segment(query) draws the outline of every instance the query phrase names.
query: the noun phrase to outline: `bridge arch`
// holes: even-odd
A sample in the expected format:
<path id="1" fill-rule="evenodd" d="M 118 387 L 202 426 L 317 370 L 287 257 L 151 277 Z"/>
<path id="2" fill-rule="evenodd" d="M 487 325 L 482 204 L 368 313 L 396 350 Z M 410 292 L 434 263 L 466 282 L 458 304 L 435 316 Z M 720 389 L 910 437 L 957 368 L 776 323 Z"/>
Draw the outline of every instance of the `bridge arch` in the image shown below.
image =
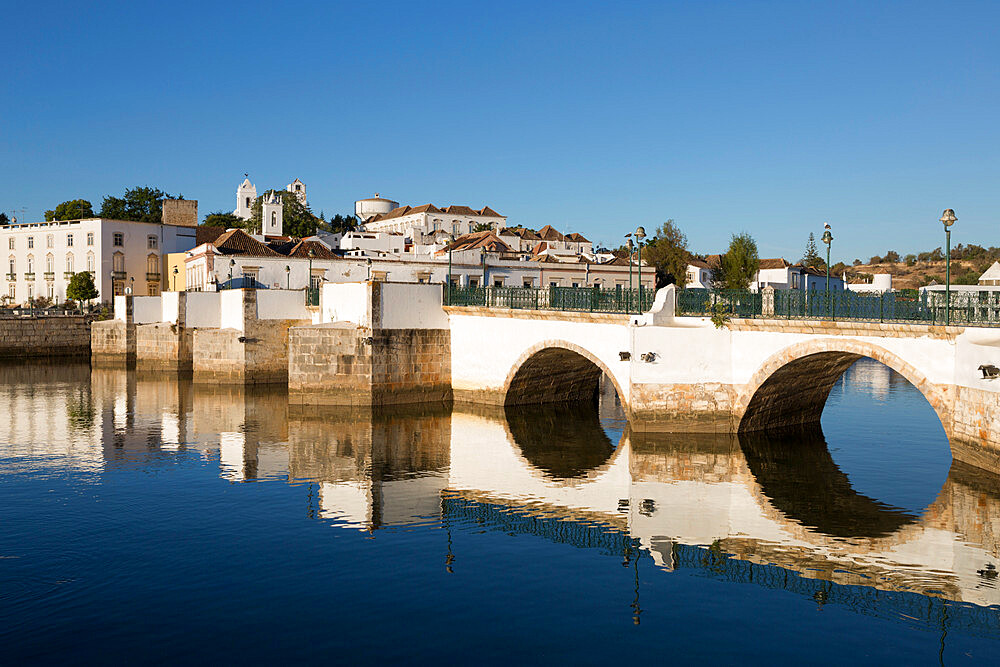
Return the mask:
<path id="1" fill-rule="evenodd" d="M 874 359 L 900 374 L 919 390 L 937 414 L 947 435 L 951 435 L 952 397 L 945 387 L 930 382 L 925 374 L 896 354 L 879 345 L 861 340 L 842 338 L 823 338 L 798 343 L 785 348 L 768 358 L 756 371 L 738 398 L 736 408 L 740 432 L 798 428 L 819 422 L 829 394 L 835 383 L 851 365 L 861 358 Z"/>
<path id="2" fill-rule="evenodd" d="M 504 405 L 517 405 L 584 401 L 594 399 L 602 375 L 606 375 L 612 382 L 620 400 L 626 405 L 627 396 L 622 390 L 622 385 L 616 376 L 600 358 L 585 348 L 564 340 L 545 340 L 531 347 L 522 354 L 508 373 L 503 389 Z"/>

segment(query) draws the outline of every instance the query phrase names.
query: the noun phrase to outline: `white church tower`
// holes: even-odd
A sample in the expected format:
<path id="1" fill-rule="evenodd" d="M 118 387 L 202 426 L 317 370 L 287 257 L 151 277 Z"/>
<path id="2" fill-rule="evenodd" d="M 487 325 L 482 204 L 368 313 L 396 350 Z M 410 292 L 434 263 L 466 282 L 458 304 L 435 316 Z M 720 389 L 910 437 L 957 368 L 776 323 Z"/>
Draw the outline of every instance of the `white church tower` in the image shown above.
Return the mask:
<path id="1" fill-rule="evenodd" d="M 277 193 L 265 194 L 262 204 L 262 215 L 261 220 L 262 234 L 266 236 L 283 236 L 283 204 L 281 195 Z"/>
<path id="2" fill-rule="evenodd" d="M 244 220 L 250 219 L 253 205 L 257 197 L 256 188 L 247 177 L 240 185 L 237 190 L 237 206 L 234 212 L 234 215 Z"/>
<path id="3" fill-rule="evenodd" d="M 297 178 L 291 184 L 286 185 L 286 190 L 295 194 L 298 199 L 303 205 L 307 205 L 306 192 L 306 186 Z"/>

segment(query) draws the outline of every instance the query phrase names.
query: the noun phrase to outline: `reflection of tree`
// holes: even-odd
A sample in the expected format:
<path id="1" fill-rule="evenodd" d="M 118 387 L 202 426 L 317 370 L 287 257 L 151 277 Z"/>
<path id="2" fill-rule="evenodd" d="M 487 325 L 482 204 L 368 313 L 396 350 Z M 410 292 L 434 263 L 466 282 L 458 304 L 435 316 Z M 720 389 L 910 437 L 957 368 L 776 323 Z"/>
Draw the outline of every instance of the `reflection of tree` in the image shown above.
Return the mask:
<path id="1" fill-rule="evenodd" d="M 616 443 L 611 442 L 602 428 L 597 410 L 590 404 L 570 404 L 542 406 L 508 406 L 505 410 L 509 428 L 515 443 L 529 463 L 557 478 L 570 478 L 582 476 L 605 463 L 614 451 Z"/>
<path id="2" fill-rule="evenodd" d="M 764 494 L 770 499 L 773 506 L 789 518 L 828 535 L 838 537 L 885 537 L 918 518 L 905 511 L 860 494 L 854 490 L 847 475 L 837 466 L 829 452 L 821 430 L 817 427 L 778 434 L 740 433 L 740 443 L 749 468 Z"/>
<path id="3" fill-rule="evenodd" d="M 75 396 L 71 398 L 67 401 L 67 411 L 69 424 L 72 430 L 80 430 L 84 431 L 88 430 L 93 426 L 96 412 L 93 406 L 89 391 L 81 386 L 77 391 Z"/>

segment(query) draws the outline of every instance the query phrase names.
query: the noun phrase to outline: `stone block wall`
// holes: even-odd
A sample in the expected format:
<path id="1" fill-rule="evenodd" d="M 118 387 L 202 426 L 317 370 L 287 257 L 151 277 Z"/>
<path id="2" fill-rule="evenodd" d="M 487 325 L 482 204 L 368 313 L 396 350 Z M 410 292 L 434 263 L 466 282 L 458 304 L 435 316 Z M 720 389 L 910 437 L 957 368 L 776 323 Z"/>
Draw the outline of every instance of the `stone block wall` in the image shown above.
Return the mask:
<path id="1" fill-rule="evenodd" d="M 450 331 L 433 329 L 383 329 L 374 331 L 351 323 L 334 323 L 293 328 L 289 330 L 288 374 L 290 402 L 347 405 L 382 405 L 446 401 L 451 399 Z"/>
<path id="2" fill-rule="evenodd" d="M 173 323 L 156 323 L 135 326 L 136 365 L 138 369 L 163 370 L 184 372 L 192 370 L 193 364 L 192 348 L 193 344 L 193 330 Z"/>
<path id="3" fill-rule="evenodd" d="M 91 361 L 96 365 L 124 366 L 134 364 L 136 351 L 135 325 L 119 320 L 107 320 L 92 323 L 90 333 Z"/>
<path id="4" fill-rule="evenodd" d="M 192 338 L 192 364 L 195 382 L 214 382 L 255 384 L 280 383 L 288 381 L 288 331 L 291 326 L 306 324 L 301 320 L 265 320 L 257 322 L 246 332 L 235 329 L 195 329 Z"/>
<path id="5" fill-rule="evenodd" d="M 371 368 L 373 403 L 380 405 L 446 401 L 451 399 L 451 362 L 450 331 L 437 329 L 383 329 L 374 331 L 372 339 Z"/>
<path id="6" fill-rule="evenodd" d="M 994 391 L 958 386 L 952 411 L 953 420 L 950 432 L 953 453 L 956 458 L 978 467 L 1000 472 L 1000 386 Z"/>
<path id="7" fill-rule="evenodd" d="M 638 432 L 736 433 L 738 425 L 738 417 L 735 412 L 737 390 L 732 384 L 706 382 L 689 384 L 633 384 L 631 388 L 631 401 L 628 412 L 631 425 Z"/>
<path id="8" fill-rule="evenodd" d="M 21 359 L 27 357 L 47 357 L 88 356 L 90 351 L 90 323 L 84 316 L 56 316 L 31 318 L 0 318 L 0 359 Z"/>

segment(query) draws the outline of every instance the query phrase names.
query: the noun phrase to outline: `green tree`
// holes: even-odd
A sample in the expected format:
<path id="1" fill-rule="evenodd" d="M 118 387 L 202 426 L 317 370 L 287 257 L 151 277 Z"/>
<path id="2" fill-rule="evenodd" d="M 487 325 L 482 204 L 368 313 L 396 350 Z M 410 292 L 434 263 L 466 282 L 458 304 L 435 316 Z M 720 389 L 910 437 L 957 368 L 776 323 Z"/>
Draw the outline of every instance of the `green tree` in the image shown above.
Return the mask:
<path id="1" fill-rule="evenodd" d="M 478 223 L 472 227 L 472 232 L 475 233 L 489 231 L 493 231 L 493 225 L 486 223 Z"/>
<path id="2" fill-rule="evenodd" d="M 251 219 L 245 224 L 247 229 L 257 231 L 262 229 L 261 224 L 263 199 L 269 194 L 278 194 L 282 199 L 283 206 L 282 213 L 283 235 L 299 238 L 304 238 L 315 234 L 321 223 L 320 219 L 312 213 L 308 206 L 303 204 L 294 193 L 283 190 L 269 190 L 256 199 L 252 207 Z"/>
<path id="3" fill-rule="evenodd" d="M 10 220 L 8 216 L 4 213 L 0 212 L 0 225 L 6 225 L 10 224 Z"/>
<path id="4" fill-rule="evenodd" d="M 917 258 L 915 254 L 907 254 L 904 259 L 905 263 L 909 268 L 915 265 L 917 261 Z"/>
<path id="5" fill-rule="evenodd" d="M 91 202 L 84 199 L 77 199 L 65 201 L 56 206 L 54 210 L 49 210 L 45 211 L 45 217 L 46 221 L 50 221 L 73 220 L 91 218 L 95 217 Z"/>
<path id="6" fill-rule="evenodd" d="M 721 257 L 721 267 L 714 279 L 715 285 L 728 289 L 747 289 L 754 280 L 759 270 L 759 258 L 758 249 L 755 241 L 747 232 L 739 234 L 733 234 L 727 252 Z"/>
<path id="7" fill-rule="evenodd" d="M 656 287 L 672 283 L 681 288 L 685 286 L 687 278 L 687 267 L 691 256 L 687 246 L 688 242 L 686 236 L 679 228 L 671 218 L 659 227 L 654 235 L 643 247 L 642 256 L 645 261 L 656 268 Z"/>
<path id="8" fill-rule="evenodd" d="M 219 227 L 227 229 L 233 228 L 237 228 L 241 229 L 245 228 L 246 221 L 230 212 L 217 211 L 206 215 L 202 224 L 209 227 Z"/>
<path id="9" fill-rule="evenodd" d="M 85 271 L 74 274 L 70 280 L 66 290 L 66 298 L 77 301 L 89 301 L 99 296 L 98 292 L 91 274 Z"/>
<path id="10" fill-rule="evenodd" d="M 883 258 L 884 263 L 897 263 L 901 260 L 897 251 L 889 250 Z"/>
<path id="11" fill-rule="evenodd" d="M 335 233 L 342 233 L 351 231 L 355 231 L 358 227 L 358 221 L 356 217 L 351 215 L 346 215 L 336 214 L 329 222 L 325 223 L 325 230 Z"/>
<path id="12" fill-rule="evenodd" d="M 811 232 L 808 238 L 805 252 L 801 260 L 802 265 L 809 268 L 820 269 L 825 269 L 825 262 L 818 252 L 814 233 Z"/>
<path id="13" fill-rule="evenodd" d="M 171 196 L 157 188 L 137 186 L 126 190 L 123 197 L 106 196 L 103 201 L 99 217 L 105 218 L 133 221 L 158 223 L 162 221 L 162 200 Z"/>

